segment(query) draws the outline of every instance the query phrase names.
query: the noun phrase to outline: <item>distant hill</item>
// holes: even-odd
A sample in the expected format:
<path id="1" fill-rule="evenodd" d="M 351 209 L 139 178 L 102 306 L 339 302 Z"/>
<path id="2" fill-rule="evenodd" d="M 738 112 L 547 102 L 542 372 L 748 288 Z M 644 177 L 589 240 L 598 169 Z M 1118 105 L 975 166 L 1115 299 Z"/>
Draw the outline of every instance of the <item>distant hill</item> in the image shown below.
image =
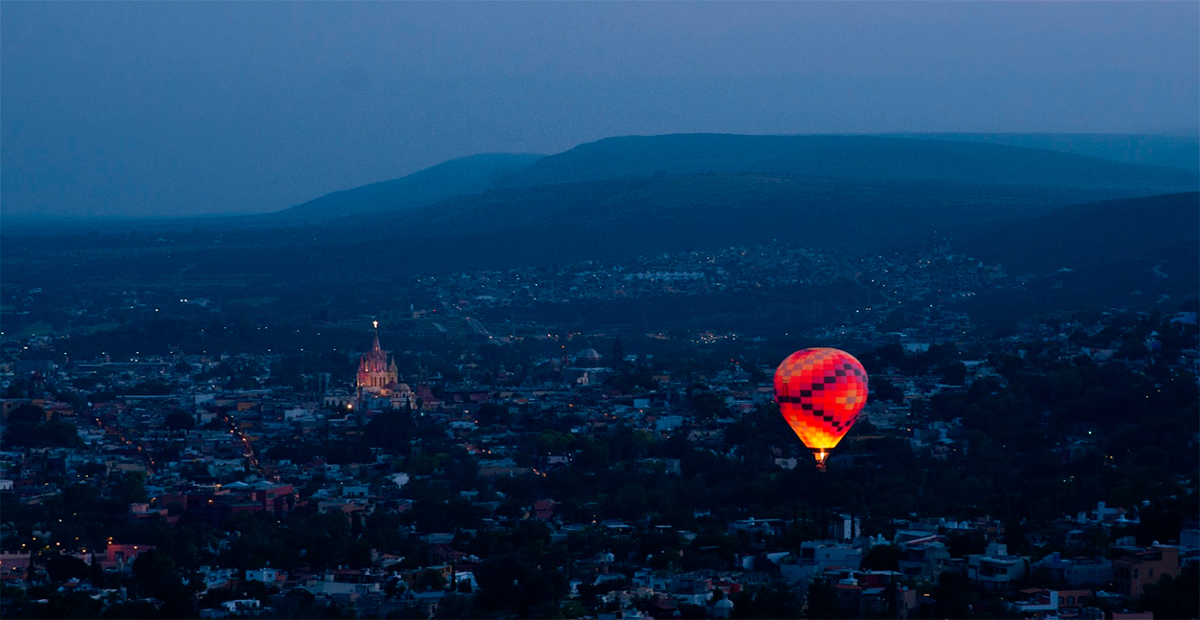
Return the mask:
<path id="1" fill-rule="evenodd" d="M 514 188 L 584 181 L 698 173 L 755 173 L 815 176 L 861 181 L 882 180 L 939 180 L 973 184 L 1136 189 L 1151 193 L 1194 190 L 1198 185 L 1198 171 L 1123 163 L 1068 153 L 984 143 L 860 136 L 817 135 L 797 136 L 759 136 L 716 134 L 679 134 L 675 135 L 617 137 L 584 144 L 560 154 L 548 156 L 502 180 L 499 187 Z"/>
<path id="2" fill-rule="evenodd" d="M 430 204 L 453 197 L 477 194 L 491 187 L 500 179 L 529 166 L 544 156 L 535 154 L 494 153 L 469 156 L 448 161 L 400 178 L 328 194 L 296 206 L 265 216 L 275 220 L 325 220 L 366 213 L 395 212 Z"/>
<path id="3" fill-rule="evenodd" d="M 1078 154 L 1127 163 L 1173 167 L 1194 172 L 1200 168 L 1200 136 L 1194 135 L 1083 134 L 1027 134 L 1005 133 L 902 133 L 884 135 L 890 137 L 987 143 L 1027 148 L 1042 149 Z"/>
<path id="4" fill-rule="evenodd" d="M 983 260 L 1000 262 L 1020 285 L 1014 290 L 986 296 L 976 302 L 976 315 L 1029 313 L 1075 308 L 1100 308 L 1125 305 L 1172 304 L 1182 299 L 1195 298 L 1200 290 L 1200 194 L 1193 192 L 1068 206 L 1018 224 L 999 226 L 990 232 L 963 239 L 956 247 Z"/>
<path id="5" fill-rule="evenodd" d="M 837 179 L 744 173 L 713 173 L 580 182 L 490 191 L 474 197 L 447 201 L 377 218 L 376 227 L 363 230 L 356 220 L 326 223 L 327 232 L 343 239 L 382 240 L 398 229 L 406 232 L 403 246 L 378 245 L 375 252 L 397 253 L 390 262 L 414 269 L 476 269 L 565 262 L 587 259 L 624 259 L 663 252 L 719 248 L 778 240 L 805 247 L 860 250 L 885 249 L 934 238 L 975 234 L 999 224 L 1042 214 L 1064 205 L 1112 197 L 1113 190 L 970 185 L 946 182 L 883 180 L 854 182 Z"/>
<path id="6" fill-rule="evenodd" d="M 478 197 L 411 213 L 414 218 L 427 218 L 431 231 L 443 228 L 475 233 L 500 232 L 535 227 L 573 227 L 592 240 L 618 244 L 620 239 L 640 235 L 674 245 L 700 244 L 704 248 L 731 238 L 744 242 L 756 242 L 775 238 L 813 247 L 886 246 L 907 242 L 913 236 L 970 232 L 995 221 L 1005 221 L 1040 213 L 1089 195 L 1103 195 L 1108 192 L 1080 190 L 1054 190 L 925 181 L 885 180 L 850 182 L 839 179 L 746 173 L 712 173 L 618 180 L 593 181 L 487 193 Z"/>
<path id="7" fill-rule="evenodd" d="M 288 209 L 266 215 L 197 219 L 188 223 L 201 226 L 268 226 L 287 223 L 326 222 L 364 214 L 393 214 L 413 212 L 435 205 L 446 213 L 427 217 L 437 222 L 469 211 L 475 198 L 489 191 L 501 193 L 486 201 L 539 204 L 549 200 L 590 202 L 593 197 L 577 195 L 580 182 L 601 182 L 592 188 L 604 196 L 610 193 L 602 182 L 622 182 L 637 179 L 707 175 L 800 179 L 819 179 L 821 183 L 943 182 L 959 188 L 966 186 L 993 187 L 1023 188 L 1017 193 L 1029 196 L 1028 188 L 1037 187 L 1062 199 L 1060 189 L 1112 192 L 1075 195 L 1067 202 L 1198 189 L 1200 177 L 1196 170 L 1141 165 L 1042 149 L 984 143 L 1006 140 L 1044 147 L 1044 140 L 1035 136 L 972 134 L 928 134 L 939 139 L 836 135 L 764 136 L 717 134 L 680 134 L 672 135 L 615 137 L 581 145 L 557 155 L 515 154 L 483 154 L 451 160 L 404 177 L 331 193 Z M 507 228 L 530 215 L 497 203 L 499 217 L 482 217 Z M 478 228 L 478 220 L 458 220 L 454 225 Z M 673 202 L 668 195 L 653 200 L 660 205 Z M 1094 137 L 1078 144 L 1100 144 L 1102 137 Z M 510 192 L 533 191 L 526 200 Z M 1121 136 L 1111 136 L 1112 144 L 1120 144 Z M 425 222 L 415 232 L 426 230 Z M 620 183 L 611 189 L 622 191 Z"/>
<path id="8" fill-rule="evenodd" d="M 1067 206 L 1017 224 L 1003 226 L 986 234 L 963 240 L 980 258 L 1002 261 L 1010 272 L 1043 272 L 1063 268 L 1070 269 L 1111 262 L 1130 257 L 1160 254 L 1166 249 L 1189 243 L 1200 248 L 1200 194 L 1192 192 Z"/>
<path id="9" fill-rule="evenodd" d="M 270 216 L 177 220 L 132 225 L 120 244 L 137 246 L 128 260 L 71 259 L 72 278 L 107 273 L 160 277 L 182 268 L 189 278 L 240 277 L 249 268 L 273 281 L 344 281 L 362 276 L 362 255 L 340 249 L 371 245 L 371 278 L 394 279 L 419 274 L 567 263 L 587 259 L 620 260 L 666 252 L 715 249 L 780 240 L 795 246 L 877 252 L 935 239 L 950 239 L 955 250 L 1003 263 L 1010 273 L 1075 266 L 1064 258 L 1108 256 L 1121 238 L 1129 245 L 1150 247 L 1151 231 L 1184 244 L 1196 233 L 1195 212 L 1164 216 L 1145 205 L 1117 208 L 1101 201 L 1196 190 L 1196 174 L 1185 170 L 1115 162 L 1086 156 L 992 144 L 854 136 L 768 136 L 680 135 L 614 138 L 587 144 L 557 155 L 486 155 L 451 161 L 399 179 L 334 193 Z M 131 258 L 142 251 L 170 253 L 173 263 Z M 21 255 L 16 246 L 6 241 L 5 260 Z M 78 228 L 80 249 L 94 236 Z M 1186 279 L 1176 276 L 1164 267 L 1172 286 Z"/>
<path id="10" fill-rule="evenodd" d="M 495 176 L 491 190 L 475 185 L 437 203 L 394 208 L 407 180 L 438 168 L 396 181 L 333 195 L 320 200 L 341 200 L 339 209 L 326 207 L 323 213 L 377 213 L 372 226 L 364 229 L 360 217 L 325 221 L 326 231 L 341 240 L 384 241 L 403 229 L 405 244 L 376 244 L 376 252 L 388 253 L 390 263 L 412 270 L 478 269 L 595 259 L 620 259 L 660 252 L 717 248 L 779 240 L 807 247 L 885 249 L 935 237 L 963 238 L 979 235 L 1007 222 L 1039 216 L 1066 205 L 1197 189 L 1197 173 L 1177 169 L 1124 163 L 1065 153 L 979 143 L 856 136 L 755 136 L 694 134 L 606 139 L 543 158 Z M 374 205 L 371 210 L 357 205 L 356 199 Z M 390 210 L 379 210 L 384 195 Z"/>

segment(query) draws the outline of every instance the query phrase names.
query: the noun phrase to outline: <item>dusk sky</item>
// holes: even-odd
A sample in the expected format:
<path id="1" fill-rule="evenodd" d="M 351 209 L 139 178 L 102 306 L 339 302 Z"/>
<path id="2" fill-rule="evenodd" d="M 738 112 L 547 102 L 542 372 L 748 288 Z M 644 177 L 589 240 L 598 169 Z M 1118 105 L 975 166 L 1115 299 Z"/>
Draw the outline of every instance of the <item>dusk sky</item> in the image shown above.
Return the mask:
<path id="1" fill-rule="evenodd" d="M 755 133 L 849 133 L 906 131 L 1196 133 L 1200 106 L 1200 5 L 1195 2 L 681 3 L 314 3 L 109 3 L 5 2 L 0 5 L 0 199 L 5 216 L 47 215 L 56 217 L 171 216 L 275 211 L 335 191 L 404 175 L 452 158 L 483 152 L 559 152 L 585 142 L 618 135 L 693 132 Z"/>

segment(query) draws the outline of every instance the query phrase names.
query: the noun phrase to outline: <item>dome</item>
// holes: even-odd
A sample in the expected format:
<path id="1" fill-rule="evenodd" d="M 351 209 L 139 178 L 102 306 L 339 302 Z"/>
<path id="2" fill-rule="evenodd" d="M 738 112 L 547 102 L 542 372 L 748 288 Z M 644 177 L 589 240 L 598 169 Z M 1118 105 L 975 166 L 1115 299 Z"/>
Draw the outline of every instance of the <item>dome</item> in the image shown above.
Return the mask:
<path id="1" fill-rule="evenodd" d="M 589 347 L 581 351 L 576 358 L 576 364 L 581 367 L 593 367 L 598 366 L 601 356 L 595 349 Z"/>
<path id="2" fill-rule="evenodd" d="M 723 598 L 715 603 L 715 608 L 726 609 L 733 609 L 734 604 L 731 600 L 727 598 Z"/>

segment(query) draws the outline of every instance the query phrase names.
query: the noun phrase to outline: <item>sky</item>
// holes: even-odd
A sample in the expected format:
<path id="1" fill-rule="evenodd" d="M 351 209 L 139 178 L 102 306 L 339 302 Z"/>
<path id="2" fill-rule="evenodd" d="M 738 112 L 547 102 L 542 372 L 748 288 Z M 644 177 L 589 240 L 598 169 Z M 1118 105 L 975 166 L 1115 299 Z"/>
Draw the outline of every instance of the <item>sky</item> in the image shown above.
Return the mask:
<path id="1" fill-rule="evenodd" d="M 0 2 L 0 211 L 6 216 L 72 218 L 166 217 L 277 211 L 333 191 L 398 177 L 453 158 L 487 152 L 557 153 L 604 137 L 691 132 L 771 134 L 934 131 L 989 132 L 1197 133 L 1200 122 L 1200 2 L 770 2 L 766 3 L 584 2 L 255 2 Z"/>

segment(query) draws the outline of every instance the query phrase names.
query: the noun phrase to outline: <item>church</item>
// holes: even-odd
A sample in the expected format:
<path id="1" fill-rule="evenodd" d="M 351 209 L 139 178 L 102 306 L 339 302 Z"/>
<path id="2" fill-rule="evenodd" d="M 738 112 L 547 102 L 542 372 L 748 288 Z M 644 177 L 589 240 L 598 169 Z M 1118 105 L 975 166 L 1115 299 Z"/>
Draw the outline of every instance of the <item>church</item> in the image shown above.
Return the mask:
<path id="1" fill-rule="evenodd" d="M 374 339 L 371 349 L 360 356 L 356 380 L 357 398 L 360 410 L 409 409 L 413 408 L 414 397 L 409 386 L 399 381 L 398 369 L 394 359 L 381 348 L 378 332 L 378 321 L 374 321 Z"/>

